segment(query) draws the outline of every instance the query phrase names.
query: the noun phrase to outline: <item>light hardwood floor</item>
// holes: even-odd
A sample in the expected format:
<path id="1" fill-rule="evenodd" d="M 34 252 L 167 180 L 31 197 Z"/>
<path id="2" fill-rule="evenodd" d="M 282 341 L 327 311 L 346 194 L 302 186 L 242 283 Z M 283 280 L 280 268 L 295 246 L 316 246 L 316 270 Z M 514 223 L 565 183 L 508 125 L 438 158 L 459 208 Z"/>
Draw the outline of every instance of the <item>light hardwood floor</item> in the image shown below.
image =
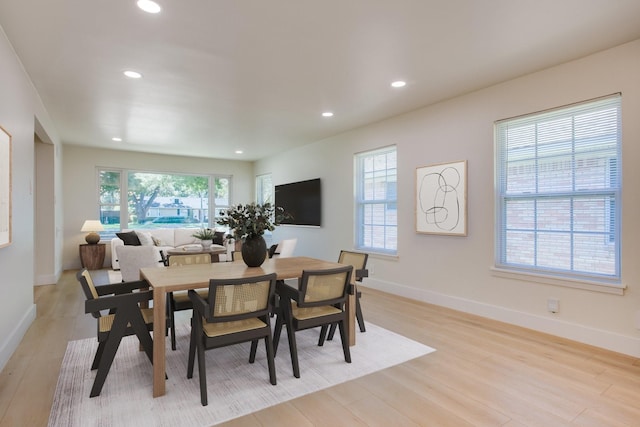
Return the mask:
<path id="1" fill-rule="evenodd" d="M 362 287 L 365 320 L 436 348 L 436 352 L 388 369 L 233 420 L 224 426 L 509 426 L 640 426 L 640 360 L 551 336 L 435 306 L 401 298 Z M 95 336 L 95 321 L 83 312 L 84 298 L 72 271 L 67 271 L 57 285 L 37 287 L 34 295 L 37 306 L 37 317 L 21 344 L 0 375 L 0 426 L 46 426 L 59 370 L 67 341 Z M 106 282 L 104 271 L 99 281 Z"/>

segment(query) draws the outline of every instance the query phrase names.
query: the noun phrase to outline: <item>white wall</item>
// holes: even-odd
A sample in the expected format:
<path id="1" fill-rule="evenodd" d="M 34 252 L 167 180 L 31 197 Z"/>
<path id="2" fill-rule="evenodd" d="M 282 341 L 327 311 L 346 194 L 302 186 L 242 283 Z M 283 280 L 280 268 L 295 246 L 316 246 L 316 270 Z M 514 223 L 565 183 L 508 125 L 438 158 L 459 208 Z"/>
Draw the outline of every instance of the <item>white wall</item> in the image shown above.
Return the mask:
<path id="1" fill-rule="evenodd" d="M 12 135 L 12 220 L 13 242 L 9 247 L 0 248 L 0 300 L 3 304 L 0 314 L 0 369 L 5 365 L 35 317 L 35 308 L 33 296 L 34 276 L 34 226 L 35 144 L 34 139 L 35 125 L 38 121 L 38 132 L 57 147 L 59 143 L 55 130 L 39 98 L 2 30 L 0 28 L 0 125 Z M 56 210 L 56 206 L 49 206 L 52 216 Z M 61 159 L 57 156 L 53 161 L 59 166 Z"/>
<path id="2" fill-rule="evenodd" d="M 398 258 L 374 257 L 370 259 L 370 278 L 364 283 L 379 289 L 532 328 L 640 357 L 640 264 L 637 260 L 640 237 L 640 195 L 636 187 L 640 179 L 640 77 L 640 40 L 586 58 L 529 75 L 359 129 L 257 162 L 256 174 L 272 172 L 274 185 L 319 177 L 323 186 L 323 226 L 320 230 L 281 226 L 274 234 L 277 239 L 295 235 L 300 238 L 296 253 L 332 259 L 337 257 L 339 250 L 353 248 L 353 155 L 358 152 L 397 143 L 399 168 L 398 182 L 399 240 Z M 629 287 L 622 296 L 492 276 L 494 240 L 494 178 L 493 123 L 497 120 L 586 100 L 616 92 L 623 93 L 623 212 L 622 271 L 624 284 Z M 457 237 L 416 234 L 414 230 L 414 194 L 415 168 L 426 165 L 467 159 L 468 163 L 468 237 Z M 560 313 L 552 314 L 545 309 L 548 297 L 560 299 Z"/>
<path id="3" fill-rule="evenodd" d="M 91 148 L 69 145 L 64 145 L 64 165 L 63 178 L 65 199 L 64 218 L 64 238 L 63 265 L 64 269 L 75 269 L 80 268 L 78 245 L 84 243 L 85 233 L 79 232 L 85 219 L 98 219 L 97 177 L 96 172 L 97 168 L 122 168 L 138 170 L 146 170 L 169 173 L 196 173 L 232 175 L 231 195 L 233 203 L 245 203 L 253 200 L 253 189 L 255 182 L 253 163 L 249 162 L 211 159 L 204 158 L 172 156 Z M 111 265 L 110 249 L 108 245 L 105 266 Z"/>

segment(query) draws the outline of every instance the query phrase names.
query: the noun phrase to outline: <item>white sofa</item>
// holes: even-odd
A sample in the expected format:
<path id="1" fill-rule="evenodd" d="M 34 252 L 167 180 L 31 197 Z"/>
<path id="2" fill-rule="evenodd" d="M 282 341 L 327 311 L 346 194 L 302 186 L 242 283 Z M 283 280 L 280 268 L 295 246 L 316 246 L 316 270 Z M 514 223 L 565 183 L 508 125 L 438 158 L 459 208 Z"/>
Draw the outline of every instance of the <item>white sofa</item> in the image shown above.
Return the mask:
<path id="1" fill-rule="evenodd" d="M 121 232 L 135 232 L 140 242 L 141 246 L 154 246 L 156 249 L 158 263 L 161 259 L 160 251 L 162 250 L 166 254 L 167 250 L 184 247 L 191 245 L 200 244 L 200 240 L 191 235 L 199 230 L 191 228 L 167 228 L 159 229 L 129 230 L 124 230 Z M 118 237 L 111 239 L 111 253 L 112 267 L 115 271 L 120 269 L 116 247 L 126 244 Z M 226 253 L 219 255 L 219 261 L 231 261 L 233 248 L 233 241 L 224 239 L 222 245 L 212 245 L 212 247 L 226 248 Z"/>

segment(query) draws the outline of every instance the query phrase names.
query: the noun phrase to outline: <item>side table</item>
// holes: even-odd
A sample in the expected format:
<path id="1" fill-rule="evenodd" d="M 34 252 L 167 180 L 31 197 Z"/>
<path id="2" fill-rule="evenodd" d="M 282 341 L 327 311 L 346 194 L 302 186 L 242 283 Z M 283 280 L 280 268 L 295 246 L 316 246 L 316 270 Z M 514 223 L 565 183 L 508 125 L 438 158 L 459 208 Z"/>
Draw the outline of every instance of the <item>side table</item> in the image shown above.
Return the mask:
<path id="1" fill-rule="evenodd" d="M 79 244 L 79 251 L 81 262 L 82 267 L 91 270 L 97 270 L 102 268 L 104 263 L 106 247 L 106 244 L 102 243 L 96 244 Z"/>

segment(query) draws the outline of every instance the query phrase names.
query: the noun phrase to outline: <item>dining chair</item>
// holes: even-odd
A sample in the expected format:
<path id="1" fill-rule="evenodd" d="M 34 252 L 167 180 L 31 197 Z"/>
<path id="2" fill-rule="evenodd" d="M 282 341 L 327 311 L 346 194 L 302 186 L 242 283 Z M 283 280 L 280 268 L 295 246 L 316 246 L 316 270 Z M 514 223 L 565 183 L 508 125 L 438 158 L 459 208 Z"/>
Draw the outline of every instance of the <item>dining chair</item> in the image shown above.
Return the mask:
<path id="1" fill-rule="evenodd" d="M 97 331 L 98 347 L 91 366 L 91 370 L 98 369 L 89 397 L 94 397 L 100 394 L 111 366 L 123 337 L 135 334 L 147 356 L 152 364 L 153 344 L 150 333 L 153 329 L 153 308 L 140 308 L 139 304 L 152 300 L 152 290 L 142 290 L 149 287 L 148 283 L 144 281 L 124 282 L 99 286 L 95 286 L 88 270 L 83 269 L 76 274 L 86 298 L 85 307 L 85 313 L 91 313 L 93 317 L 97 319 Z M 102 310 L 109 310 L 109 314 L 102 315 Z"/>
<path id="2" fill-rule="evenodd" d="M 187 291 L 193 305 L 192 325 L 188 361 L 187 378 L 192 378 L 195 356 L 197 352 L 200 385 L 201 403 L 204 407 L 208 404 L 206 379 L 205 352 L 207 350 L 250 341 L 251 345 L 249 363 L 254 363 L 259 339 L 263 338 L 265 343 L 270 383 L 276 386 L 276 377 L 271 327 L 269 314 L 272 308 L 276 279 L 276 273 L 254 277 L 230 279 L 210 279 L 208 299 L 193 290 Z"/>
<path id="3" fill-rule="evenodd" d="M 171 346 L 172 350 L 176 350 L 175 315 L 176 311 L 188 310 L 193 308 L 191 301 L 188 296 L 187 291 L 179 291 L 177 292 L 171 292 L 167 294 L 167 303 L 171 340 Z M 198 264 L 207 264 L 211 263 L 211 256 L 206 252 L 201 254 L 190 254 L 170 255 L 167 259 L 167 264 L 169 268 Z M 208 294 L 208 289 L 201 289 L 196 291 L 201 294 L 206 299 Z"/>
<path id="4" fill-rule="evenodd" d="M 297 237 L 292 239 L 288 239 L 282 240 L 272 251 L 270 247 L 270 258 L 272 257 L 285 258 L 293 256 L 294 250 L 297 244 Z"/>
<path id="5" fill-rule="evenodd" d="M 323 270 L 304 270 L 296 288 L 280 280 L 277 285 L 277 292 L 280 298 L 280 305 L 274 331 L 274 349 L 276 353 L 283 325 L 286 326 L 293 371 L 295 377 L 300 379 L 300 373 L 295 335 L 296 331 L 317 327 L 325 327 L 334 323 L 338 324 L 342 341 L 342 345 L 345 361 L 351 364 L 351 358 L 348 339 L 347 317 L 344 307 L 353 268 L 350 264 L 341 267 Z M 318 346 L 322 345 L 319 340 Z"/>
<path id="6" fill-rule="evenodd" d="M 356 318 L 361 332 L 366 332 L 360 301 L 362 293 L 358 290 L 355 282 L 362 282 L 363 277 L 368 277 L 368 270 L 365 268 L 368 260 L 368 253 L 341 250 L 338 261 L 339 264 L 351 265 L 353 268 L 353 272 L 351 278 L 351 284 L 355 293 L 356 311 Z M 327 336 L 327 327 L 321 329 L 321 334 L 320 343 L 324 342 L 324 336 L 328 340 L 332 340 L 334 336 L 337 324 L 330 325 Z"/>

